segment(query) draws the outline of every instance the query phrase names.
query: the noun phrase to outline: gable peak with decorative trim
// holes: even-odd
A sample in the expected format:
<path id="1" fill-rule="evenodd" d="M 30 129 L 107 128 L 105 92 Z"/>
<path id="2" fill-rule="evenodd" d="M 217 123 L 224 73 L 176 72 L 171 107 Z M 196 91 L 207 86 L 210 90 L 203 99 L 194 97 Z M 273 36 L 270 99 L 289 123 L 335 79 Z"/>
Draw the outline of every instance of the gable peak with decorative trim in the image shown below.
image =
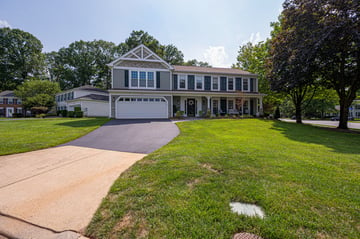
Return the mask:
<path id="1" fill-rule="evenodd" d="M 141 44 L 112 62 L 108 64 L 107 65 L 111 67 L 116 66 L 114 65 L 122 61 L 136 61 L 151 62 L 155 62 L 159 63 L 163 65 L 167 68 L 172 70 L 173 68 L 170 64 L 165 61 L 160 57 L 143 44 Z"/>

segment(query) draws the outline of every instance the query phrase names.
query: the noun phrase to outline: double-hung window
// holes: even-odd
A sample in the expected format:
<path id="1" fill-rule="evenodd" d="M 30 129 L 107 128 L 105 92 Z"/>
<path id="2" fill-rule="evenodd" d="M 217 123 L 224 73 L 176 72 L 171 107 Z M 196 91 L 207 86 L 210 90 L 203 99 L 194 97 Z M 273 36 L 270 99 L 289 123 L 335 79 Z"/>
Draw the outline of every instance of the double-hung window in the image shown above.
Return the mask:
<path id="1" fill-rule="evenodd" d="M 177 76 L 179 77 L 178 83 L 179 81 L 179 87 L 177 88 L 181 89 L 185 89 L 187 88 L 186 84 L 187 86 L 186 82 L 187 84 L 186 79 L 186 75 L 181 75 Z"/>
<path id="2" fill-rule="evenodd" d="M 249 79 L 243 79 L 243 89 L 242 87 L 243 91 L 249 91 Z"/>
<path id="3" fill-rule="evenodd" d="M 3 104 L 4 102 L 3 98 L 0 98 L 0 104 Z"/>
<path id="4" fill-rule="evenodd" d="M 196 88 L 196 90 L 203 90 L 203 77 L 201 76 L 195 76 Z"/>
<path id="5" fill-rule="evenodd" d="M 155 88 L 155 76 L 154 72 L 140 71 L 131 71 L 131 76 L 130 74 L 131 80 L 131 88 Z"/>
<path id="6" fill-rule="evenodd" d="M 217 77 L 212 77 L 212 90 L 217 90 L 215 91 L 219 90 L 219 78 Z"/>
<path id="7" fill-rule="evenodd" d="M 233 91 L 234 89 L 234 78 L 228 78 L 228 91 Z"/>

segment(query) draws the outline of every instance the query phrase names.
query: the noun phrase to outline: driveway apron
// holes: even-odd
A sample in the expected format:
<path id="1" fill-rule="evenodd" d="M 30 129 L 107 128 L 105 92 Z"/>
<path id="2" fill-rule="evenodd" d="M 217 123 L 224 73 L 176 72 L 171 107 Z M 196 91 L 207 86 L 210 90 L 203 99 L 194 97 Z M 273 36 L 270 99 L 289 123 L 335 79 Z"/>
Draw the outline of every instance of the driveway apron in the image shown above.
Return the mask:
<path id="1" fill-rule="evenodd" d="M 169 121 L 139 120 L 112 120 L 103 126 L 83 137 L 60 146 L 42 150 L 6 156 L 0 156 L 0 214 L 0 236 L 2 231 L 13 232 L 10 236 L 23 238 L 15 232 L 20 231 L 11 220 L 6 221 L 3 215 L 9 215 L 42 227 L 48 228 L 57 232 L 72 230 L 82 232 L 87 225 L 112 184 L 119 176 L 124 171 L 147 154 L 161 147 L 178 135 L 179 131 L 176 125 Z M 25 235 L 33 235 L 27 231 Z"/>

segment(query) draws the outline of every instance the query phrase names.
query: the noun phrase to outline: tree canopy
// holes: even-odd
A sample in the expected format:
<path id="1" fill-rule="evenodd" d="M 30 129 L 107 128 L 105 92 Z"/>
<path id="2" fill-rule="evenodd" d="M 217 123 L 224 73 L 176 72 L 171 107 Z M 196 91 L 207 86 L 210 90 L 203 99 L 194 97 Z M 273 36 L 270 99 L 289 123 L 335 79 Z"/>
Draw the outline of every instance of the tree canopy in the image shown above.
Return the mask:
<path id="1" fill-rule="evenodd" d="M 38 76 L 43 74 L 44 58 L 42 51 L 43 46 L 37 38 L 31 34 L 18 29 L 0 28 L 0 91 L 5 90 L 12 90 L 26 80 L 33 76 Z"/>
<path id="2" fill-rule="evenodd" d="M 61 91 L 58 83 L 45 80 L 38 80 L 29 80 L 18 86 L 16 90 L 14 91 L 15 95 L 21 99 L 23 104 L 24 108 L 29 109 L 36 107 L 46 107 L 49 109 L 55 105 L 55 94 Z"/>

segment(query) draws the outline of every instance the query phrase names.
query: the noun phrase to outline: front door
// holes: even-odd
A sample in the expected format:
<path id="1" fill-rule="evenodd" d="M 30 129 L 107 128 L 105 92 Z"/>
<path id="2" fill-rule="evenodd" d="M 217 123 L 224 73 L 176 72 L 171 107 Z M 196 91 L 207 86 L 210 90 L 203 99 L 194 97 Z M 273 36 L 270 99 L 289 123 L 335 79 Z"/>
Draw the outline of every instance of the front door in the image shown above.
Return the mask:
<path id="1" fill-rule="evenodd" d="M 9 117 L 13 117 L 12 116 L 14 112 L 14 108 L 13 107 L 9 107 L 8 109 L 7 107 L 7 115 L 5 116 Z"/>
<path id="2" fill-rule="evenodd" d="M 195 99 L 188 99 L 187 102 L 187 116 L 190 117 L 195 117 L 195 107 L 196 103 Z"/>

